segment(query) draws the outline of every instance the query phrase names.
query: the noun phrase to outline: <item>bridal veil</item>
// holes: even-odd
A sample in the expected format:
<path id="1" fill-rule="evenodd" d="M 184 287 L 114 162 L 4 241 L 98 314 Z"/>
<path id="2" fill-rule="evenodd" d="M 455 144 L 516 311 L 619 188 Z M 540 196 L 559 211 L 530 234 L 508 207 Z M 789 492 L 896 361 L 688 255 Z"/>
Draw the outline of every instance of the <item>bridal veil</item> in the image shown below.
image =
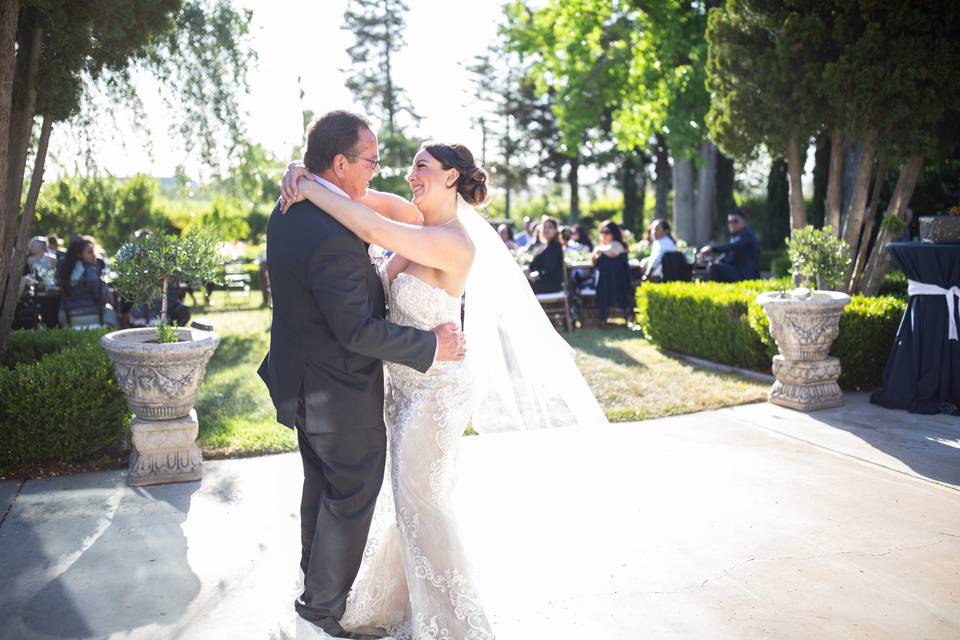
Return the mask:
<path id="1" fill-rule="evenodd" d="M 551 427 L 592 426 L 607 424 L 607 420 L 596 399 L 575 363 L 573 350 L 557 332 L 543 310 L 523 273 L 495 230 L 477 211 L 458 195 L 458 216 L 476 246 L 476 257 L 466 284 L 464 326 L 468 347 L 467 360 L 475 381 L 472 422 L 476 432 L 485 433 Z"/>

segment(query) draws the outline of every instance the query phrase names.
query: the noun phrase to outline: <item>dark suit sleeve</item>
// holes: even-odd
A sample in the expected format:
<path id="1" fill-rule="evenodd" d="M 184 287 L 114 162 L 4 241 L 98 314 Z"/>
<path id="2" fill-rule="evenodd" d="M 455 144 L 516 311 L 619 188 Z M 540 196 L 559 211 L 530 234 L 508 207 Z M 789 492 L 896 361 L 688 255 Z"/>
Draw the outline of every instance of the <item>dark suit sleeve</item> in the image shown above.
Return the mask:
<path id="1" fill-rule="evenodd" d="M 366 284 L 368 257 L 354 246 L 356 238 L 338 235 L 326 238 L 315 251 L 310 262 L 309 284 L 313 295 L 337 340 L 346 350 L 372 358 L 394 362 L 425 373 L 432 365 L 437 346 L 435 335 L 431 332 L 393 324 L 374 316 Z"/>

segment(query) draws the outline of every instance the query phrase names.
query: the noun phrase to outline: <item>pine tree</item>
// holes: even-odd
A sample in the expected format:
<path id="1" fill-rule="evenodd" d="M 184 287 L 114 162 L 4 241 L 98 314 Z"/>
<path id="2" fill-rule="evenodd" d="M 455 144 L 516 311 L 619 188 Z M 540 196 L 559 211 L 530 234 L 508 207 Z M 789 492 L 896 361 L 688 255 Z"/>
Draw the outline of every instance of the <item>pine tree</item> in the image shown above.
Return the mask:
<path id="1" fill-rule="evenodd" d="M 350 0 L 344 15 L 344 29 L 354 34 L 356 41 L 347 51 L 352 63 L 350 68 L 342 71 L 348 74 L 346 85 L 371 116 L 381 121 L 385 133 L 394 134 L 400 131 L 398 116 L 404 111 L 415 120 L 420 120 L 405 96 L 405 91 L 394 82 L 393 58 L 406 44 L 403 35 L 407 6 L 403 0 Z"/>
<path id="2" fill-rule="evenodd" d="M 352 63 L 350 68 L 342 70 L 347 76 L 346 85 L 371 118 L 379 122 L 380 162 L 385 169 L 370 182 L 374 188 L 407 196 L 409 190 L 403 175 L 419 146 L 418 140 L 406 136 L 402 115 L 407 115 L 407 122 L 418 123 L 421 118 L 416 114 L 403 89 L 395 83 L 393 65 L 396 54 L 406 45 L 403 35 L 407 5 L 403 0 L 350 0 L 344 15 L 343 29 L 352 32 L 356 42 L 346 50 Z"/>

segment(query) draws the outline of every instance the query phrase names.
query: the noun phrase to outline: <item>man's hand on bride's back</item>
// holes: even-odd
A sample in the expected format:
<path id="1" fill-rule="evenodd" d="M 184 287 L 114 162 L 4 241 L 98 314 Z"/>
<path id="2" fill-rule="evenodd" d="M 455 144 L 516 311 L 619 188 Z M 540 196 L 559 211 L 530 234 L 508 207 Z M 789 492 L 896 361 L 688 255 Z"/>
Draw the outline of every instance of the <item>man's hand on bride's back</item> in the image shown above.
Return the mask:
<path id="1" fill-rule="evenodd" d="M 299 179 L 307 177 L 307 171 L 302 163 L 295 161 L 289 164 L 282 178 L 281 193 L 282 213 L 286 213 L 289 207 L 305 198 L 299 187 Z"/>
<path id="2" fill-rule="evenodd" d="M 466 352 L 466 342 L 463 334 L 454 323 L 447 323 L 436 327 L 433 331 L 437 337 L 438 345 L 436 359 L 438 361 L 458 361 L 463 360 Z"/>

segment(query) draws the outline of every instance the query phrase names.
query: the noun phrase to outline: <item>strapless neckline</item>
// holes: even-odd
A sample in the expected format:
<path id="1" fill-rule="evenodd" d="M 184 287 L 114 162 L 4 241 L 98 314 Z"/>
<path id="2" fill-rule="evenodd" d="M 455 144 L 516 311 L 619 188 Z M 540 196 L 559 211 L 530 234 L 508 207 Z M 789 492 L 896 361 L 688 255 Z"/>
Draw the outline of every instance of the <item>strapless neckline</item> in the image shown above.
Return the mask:
<path id="1" fill-rule="evenodd" d="M 399 280 L 401 276 L 406 276 L 420 283 L 424 286 L 430 289 L 441 293 L 450 299 L 459 300 L 461 299 L 462 295 L 457 295 L 457 296 L 449 294 L 444 288 L 435 286 L 427 282 L 421 278 L 405 271 L 400 271 L 390 283 L 391 287 Z"/>

